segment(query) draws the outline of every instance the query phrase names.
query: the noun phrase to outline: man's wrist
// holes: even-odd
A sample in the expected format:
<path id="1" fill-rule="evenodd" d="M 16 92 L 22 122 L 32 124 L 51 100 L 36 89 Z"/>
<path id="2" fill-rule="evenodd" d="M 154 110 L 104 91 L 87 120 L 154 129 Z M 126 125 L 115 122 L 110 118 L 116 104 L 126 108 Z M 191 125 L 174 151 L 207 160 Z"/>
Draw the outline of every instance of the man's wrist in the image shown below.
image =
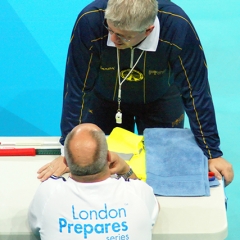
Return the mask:
<path id="1" fill-rule="evenodd" d="M 117 174 L 119 178 L 122 177 L 126 180 L 134 173 L 131 167 L 129 167 L 129 171 L 123 174 Z"/>

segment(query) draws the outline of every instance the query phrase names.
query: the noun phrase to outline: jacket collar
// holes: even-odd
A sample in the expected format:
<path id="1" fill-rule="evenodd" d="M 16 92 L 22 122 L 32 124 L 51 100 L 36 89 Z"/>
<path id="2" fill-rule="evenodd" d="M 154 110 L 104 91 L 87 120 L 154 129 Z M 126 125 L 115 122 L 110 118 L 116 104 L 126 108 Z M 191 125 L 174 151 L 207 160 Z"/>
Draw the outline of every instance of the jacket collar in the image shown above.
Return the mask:
<path id="1" fill-rule="evenodd" d="M 157 16 L 154 22 L 154 28 L 152 32 L 150 33 L 148 37 L 138 45 L 135 47 L 141 50 L 148 51 L 150 51 L 155 52 L 157 48 L 159 40 L 160 32 L 160 22 Z M 114 43 L 111 41 L 111 37 L 109 33 L 108 35 L 107 46 L 114 47 L 115 47 Z"/>

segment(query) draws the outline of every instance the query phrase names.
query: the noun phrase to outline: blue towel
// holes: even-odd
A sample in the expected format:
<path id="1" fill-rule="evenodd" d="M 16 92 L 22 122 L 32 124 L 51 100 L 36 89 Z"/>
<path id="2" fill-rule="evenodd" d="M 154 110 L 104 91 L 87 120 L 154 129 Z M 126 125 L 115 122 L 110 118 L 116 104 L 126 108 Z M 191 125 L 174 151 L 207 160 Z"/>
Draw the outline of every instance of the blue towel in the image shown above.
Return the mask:
<path id="1" fill-rule="evenodd" d="M 190 129 L 166 128 L 148 128 L 144 130 L 144 142 L 146 153 L 146 167 L 147 177 L 146 182 L 153 188 L 155 195 L 170 196 L 210 196 L 210 189 L 208 177 L 208 160 L 201 150 L 198 146 Z"/>
<path id="2" fill-rule="evenodd" d="M 220 185 L 219 181 L 216 177 L 215 180 L 211 181 L 209 181 L 210 188 L 211 187 L 215 187 Z"/>

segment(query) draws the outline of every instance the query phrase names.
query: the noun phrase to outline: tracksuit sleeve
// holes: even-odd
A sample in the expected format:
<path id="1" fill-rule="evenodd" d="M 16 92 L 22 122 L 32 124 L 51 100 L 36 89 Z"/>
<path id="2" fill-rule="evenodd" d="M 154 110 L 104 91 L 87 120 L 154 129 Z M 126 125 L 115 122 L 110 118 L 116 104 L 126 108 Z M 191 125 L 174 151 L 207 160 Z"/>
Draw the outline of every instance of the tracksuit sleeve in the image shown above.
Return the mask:
<path id="1" fill-rule="evenodd" d="M 89 25 L 87 17 L 84 17 L 84 13 L 80 13 L 77 19 L 74 27 L 72 33 L 71 40 L 69 46 L 66 66 L 64 83 L 63 102 L 62 108 L 61 127 L 61 131 L 62 135 L 60 140 L 61 144 L 64 144 L 65 138 L 68 133 L 77 125 L 81 123 L 81 119 L 87 109 L 87 102 L 90 94 L 94 86 L 95 80 L 97 78 L 99 65 L 99 57 L 97 53 L 93 51 L 92 41 L 95 37 L 94 36 L 94 31 L 91 31 L 91 27 Z"/>
<path id="2" fill-rule="evenodd" d="M 181 93 L 185 109 L 188 116 L 191 129 L 195 137 L 197 143 L 204 153 L 209 159 L 218 157 L 222 155 L 222 153 L 219 147 L 220 143 L 217 127 L 213 102 L 209 86 L 207 65 L 203 50 L 198 36 L 190 20 L 186 16 L 186 21 L 179 21 L 175 29 L 172 40 L 178 47 L 173 59 L 172 60 L 172 66 L 175 77 L 175 82 L 179 88 Z"/>

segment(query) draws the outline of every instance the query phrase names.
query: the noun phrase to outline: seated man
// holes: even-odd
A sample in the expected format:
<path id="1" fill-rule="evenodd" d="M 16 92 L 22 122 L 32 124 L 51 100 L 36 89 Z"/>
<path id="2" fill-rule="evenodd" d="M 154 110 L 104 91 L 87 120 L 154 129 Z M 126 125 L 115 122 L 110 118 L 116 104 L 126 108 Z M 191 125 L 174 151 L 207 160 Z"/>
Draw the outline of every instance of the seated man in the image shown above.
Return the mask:
<path id="1" fill-rule="evenodd" d="M 136 180 L 136 176 L 132 171 L 126 162 L 117 155 L 108 151 L 105 135 L 102 130 L 93 124 L 84 123 L 77 126 L 68 134 L 65 143 L 65 160 L 70 170 L 70 177 L 66 180 L 61 177 L 57 177 L 53 176 L 46 181 L 42 182 L 38 189 L 30 206 L 29 210 L 28 219 L 30 227 L 34 234 L 44 240 L 60 239 L 114 240 L 118 239 L 125 240 L 131 239 L 144 240 L 148 240 L 152 239 L 152 229 L 158 214 L 159 208 L 157 200 L 154 195 L 152 188 L 140 180 Z M 112 172 L 121 177 L 117 178 L 112 177 Z"/>

